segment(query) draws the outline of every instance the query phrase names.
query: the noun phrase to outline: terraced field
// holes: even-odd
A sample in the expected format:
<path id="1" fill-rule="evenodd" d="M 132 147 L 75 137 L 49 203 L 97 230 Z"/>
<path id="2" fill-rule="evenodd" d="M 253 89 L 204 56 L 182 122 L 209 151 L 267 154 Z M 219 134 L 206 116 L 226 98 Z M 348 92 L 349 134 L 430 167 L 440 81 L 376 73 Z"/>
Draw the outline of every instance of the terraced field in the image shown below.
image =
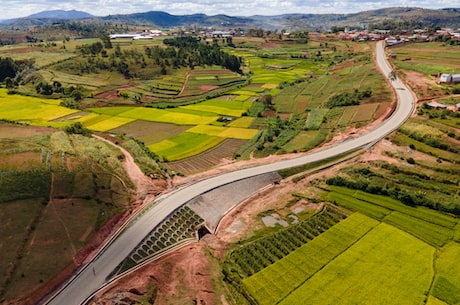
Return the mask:
<path id="1" fill-rule="evenodd" d="M 247 142 L 246 140 L 232 139 L 227 139 L 222 142 L 216 146 L 202 153 L 182 160 L 169 162 L 164 165 L 169 169 L 177 173 L 181 173 L 185 175 L 188 175 L 200 172 L 205 171 L 221 163 L 222 159 L 228 158 L 232 158 L 236 152 L 243 144 Z"/>

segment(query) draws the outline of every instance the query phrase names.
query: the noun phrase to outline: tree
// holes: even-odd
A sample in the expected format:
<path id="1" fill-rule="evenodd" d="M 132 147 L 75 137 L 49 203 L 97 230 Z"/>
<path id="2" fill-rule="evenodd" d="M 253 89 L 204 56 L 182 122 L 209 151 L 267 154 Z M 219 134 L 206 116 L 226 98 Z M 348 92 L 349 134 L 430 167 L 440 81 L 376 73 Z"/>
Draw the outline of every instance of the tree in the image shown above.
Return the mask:
<path id="1" fill-rule="evenodd" d="M 106 34 L 104 34 L 99 38 L 101 39 L 103 43 L 105 48 L 107 49 L 111 49 L 113 47 L 112 44 L 110 37 Z"/>
<path id="2" fill-rule="evenodd" d="M 81 122 L 77 122 L 69 126 L 66 126 L 64 129 L 65 132 L 71 134 L 75 134 L 88 135 L 91 133 L 90 130 L 84 127 L 83 126 Z"/>
<path id="3" fill-rule="evenodd" d="M 13 59 L 9 57 L 5 58 L 0 58 L 0 82 L 4 81 L 6 77 L 14 78 L 15 77 L 18 70 L 18 66 L 17 65 L 13 60 Z"/>
<path id="4" fill-rule="evenodd" d="M 14 88 L 14 82 L 12 78 L 8 77 L 7 76 L 4 80 L 4 81 L 6 88 L 10 89 Z"/>

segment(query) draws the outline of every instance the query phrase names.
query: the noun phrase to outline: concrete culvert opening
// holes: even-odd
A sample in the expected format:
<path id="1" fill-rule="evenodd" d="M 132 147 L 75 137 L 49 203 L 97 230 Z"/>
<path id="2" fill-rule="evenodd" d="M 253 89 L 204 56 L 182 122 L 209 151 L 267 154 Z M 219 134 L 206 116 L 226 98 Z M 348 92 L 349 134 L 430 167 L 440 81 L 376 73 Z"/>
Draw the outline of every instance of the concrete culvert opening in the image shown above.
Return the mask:
<path id="1" fill-rule="evenodd" d="M 200 240 L 206 235 L 211 233 L 210 231 L 204 224 L 196 228 L 197 239 Z"/>

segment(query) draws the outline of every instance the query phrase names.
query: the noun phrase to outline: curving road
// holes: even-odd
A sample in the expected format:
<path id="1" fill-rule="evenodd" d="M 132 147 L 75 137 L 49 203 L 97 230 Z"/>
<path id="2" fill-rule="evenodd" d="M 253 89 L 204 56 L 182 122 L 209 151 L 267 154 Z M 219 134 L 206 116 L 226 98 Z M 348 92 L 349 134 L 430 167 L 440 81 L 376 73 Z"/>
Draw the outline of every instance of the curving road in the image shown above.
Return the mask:
<path id="1" fill-rule="evenodd" d="M 397 128 L 409 118 L 413 111 L 415 104 L 412 94 L 408 89 L 398 78 L 390 81 L 397 95 L 398 105 L 392 116 L 373 130 L 359 137 L 350 139 L 323 150 L 296 158 L 236 171 L 213 177 L 175 191 L 158 200 L 155 205 L 139 217 L 116 239 L 108 246 L 102 250 L 98 256 L 67 283 L 63 288 L 49 300 L 46 304 L 59 305 L 79 305 L 106 283 L 106 278 L 128 255 L 131 251 L 150 231 L 173 211 L 191 199 L 210 190 L 231 182 L 260 174 L 298 166 L 332 157 L 374 144 Z M 385 57 L 383 42 L 378 42 L 376 49 L 376 60 L 378 66 L 385 77 L 390 73 L 391 69 Z"/>

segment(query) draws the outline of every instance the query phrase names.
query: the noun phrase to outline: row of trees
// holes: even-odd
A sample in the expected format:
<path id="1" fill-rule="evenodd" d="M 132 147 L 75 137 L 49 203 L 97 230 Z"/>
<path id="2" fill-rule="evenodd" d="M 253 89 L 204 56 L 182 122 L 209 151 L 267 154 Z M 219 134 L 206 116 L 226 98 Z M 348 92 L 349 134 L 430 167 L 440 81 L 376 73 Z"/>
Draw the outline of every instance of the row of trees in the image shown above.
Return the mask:
<path id="1" fill-rule="evenodd" d="M 327 101 L 326 106 L 326 107 L 331 108 L 338 107 L 355 105 L 359 105 L 361 100 L 365 98 L 370 98 L 372 95 L 372 91 L 369 87 L 363 91 L 356 89 L 352 92 L 346 92 L 334 95 Z"/>
<path id="2" fill-rule="evenodd" d="M 398 187 L 388 187 L 370 183 L 363 179 L 354 180 L 350 180 L 342 176 L 337 175 L 326 180 L 327 185 L 343 186 L 349 188 L 380 195 L 388 196 L 399 201 L 408 206 L 424 206 L 432 209 L 460 215 L 460 205 L 452 203 L 447 205 L 444 205 L 433 201 L 428 198 L 421 192 L 412 193 Z"/>

